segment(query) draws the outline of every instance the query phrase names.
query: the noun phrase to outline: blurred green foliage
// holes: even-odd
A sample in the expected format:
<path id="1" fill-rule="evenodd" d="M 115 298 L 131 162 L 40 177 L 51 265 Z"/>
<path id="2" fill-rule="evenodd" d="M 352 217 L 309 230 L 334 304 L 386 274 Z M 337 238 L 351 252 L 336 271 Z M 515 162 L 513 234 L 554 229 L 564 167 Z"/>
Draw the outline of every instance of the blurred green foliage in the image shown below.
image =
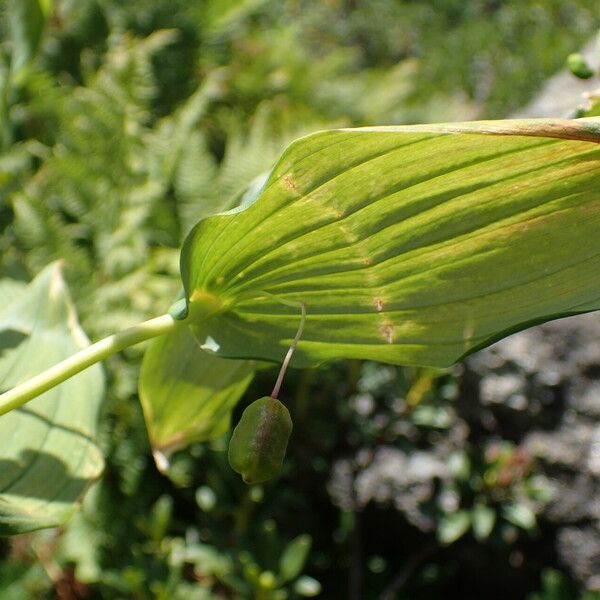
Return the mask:
<path id="1" fill-rule="evenodd" d="M 329 126 L 502 117 L 523 104 L 597 29 L 600 16 L 597 0 L 416 1 L 406 0 L 129 0 L 0 0 L 0 273 L 26 280 L 54 259 L 62 258 L 84 328 L 93 339 L 165 311 L 178 290 L 178 246 L 190 227 L 203 216 L 238 204 L 247 188 L 260 179 L 289 140 L 315 129 Z M 101 425 L 101 442 L 107 461 L 105 476 L 87 497 L 80 513 L 63 529 L 3 541 L 0 568 L 0 596 L 3 600 L 283 598 L 322 597 L 386 598 L 481 597 L 482 591 L 461 590 L 461 552 L 488 552 L 491 562 L 536 542 L 536 515 L 546 499 L 533 462 L 515 442 L 494 439 L 457 407 L 458 385 L 453 374 L 348 362 L 290 376 L 283 392 L 294 418 L 294 434 L 282 477 L 272 484 L 247 488 L 226 464 L 227 437 L 174 456 L 169 480 L 158 473 L 153 463 L 136 394 L 139 351 L 133 349 L 108 361 L 109 390 Z M 407 470 L 426 475 L 399 481 L 377 465 L 382 449 Z M 562 576 L 549 574 L 534 599 L 561 598 Z M 273 386 L 272 370 L 260 373 L 246 398 L 262 397 Z M 537 590 L 540 568 L 533 565 L 519 590 Z M 498 568 L 486 591 L 502 588 L 507 571 Z"/>
<path id="2" fill-rule="evenodd" d="M 579 595 L 574 591 L 565 577 L 558 570 L 548 569 L 543 572 L 542 577 L 542 585 L 540 591 L 530 594 L 526 600 L 598 600 L 600 597 L 600 592 L 586 592 Z"/>

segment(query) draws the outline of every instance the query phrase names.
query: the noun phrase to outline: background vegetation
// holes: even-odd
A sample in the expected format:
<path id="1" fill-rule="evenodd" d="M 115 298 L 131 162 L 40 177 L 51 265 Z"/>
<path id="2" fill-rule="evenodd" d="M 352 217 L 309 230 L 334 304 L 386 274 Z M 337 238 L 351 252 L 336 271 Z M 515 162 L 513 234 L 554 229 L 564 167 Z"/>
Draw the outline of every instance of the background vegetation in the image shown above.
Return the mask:
<path id="1" fill-rule="evenodd" d="M 39 47 L 17 60 L 10 18 L 17 0 L 0 3 L 0 142 L 0 274 L 28 280 L 51 261 L 61 257 L 84 328 L 93 339 L 165 311 L 178 289 L 178 249 L 184 235 L 200 217 L 234 205 L 246 188 L 269 167 L 287 141 L 321 127 L 505 117 L 528 101 L 540 87 L 599 28 L 600 8 L 595 0 L 426 1 L 394 0 L 54 0 Z M 0 593 L 2 600 L 284 598 L 310 597 L 366 599 L 485 598 L 591 599 L 600 584 L 565 552 L 561 517 L 552 516 L 552 472 L 537 457 L 529 433 L 538 425 L 548 432 L 562 427 L 567 408 L 564 392 L 577 377 L 595 379 L 584 360 L 577 372 L 564 373 L 565 356 L 551 357 L 531 368 L 520 353 L 503 346 L 449 372 L 397 368 L 369 363 L 345 362 L 289 376 L 283 394 L 294 417 L 294 433 L 283 477 L 266 485 L 247 488 L 226 463 L 227 437 L 176 455 L 168 478 L 159 474 L 151 456 L 136 391 L 140 352 L 132 349 L 108 361 L 109 390 L 103 410 L 101 442 L 107 461 L 106 472 L 67 527 L 1 542 Z M 274 371 L 262 371 L 239 407 L 271 390 Z M 558 379 L 542 374 L 552 358 Z M 596 524 L 599 515 L 584 513 L 579 521 Z"/>

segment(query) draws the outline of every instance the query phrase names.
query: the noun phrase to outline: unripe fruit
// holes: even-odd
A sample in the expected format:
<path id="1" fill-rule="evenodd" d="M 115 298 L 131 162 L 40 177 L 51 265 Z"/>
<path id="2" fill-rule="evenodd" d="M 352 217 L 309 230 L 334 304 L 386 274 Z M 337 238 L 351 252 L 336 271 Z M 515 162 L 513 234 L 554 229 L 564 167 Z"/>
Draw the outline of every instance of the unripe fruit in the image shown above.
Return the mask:
<path id="1" fill-rule="evenodd" d="M 581 54 L 577 53 L 572 53 L 567 58 L 567 66 L 574 76 L 583 79 L 589 79 L 594 75 L 594 71 L 590 68 L 586 60 Z"/>
<path id="2" fill-rule="evenodd" d="M 228 456 L 230 465 L 234 470 L 242 475 L 244 481 L 248 484 L 260 483 L 268 480 L 275 476 L 281 469 L 285 455 L 288 442 L 292 429 L 292 421 L 288 410 L 278 399 L 268 396 L 256 400 L 245 409 L 231 437 Z"/>

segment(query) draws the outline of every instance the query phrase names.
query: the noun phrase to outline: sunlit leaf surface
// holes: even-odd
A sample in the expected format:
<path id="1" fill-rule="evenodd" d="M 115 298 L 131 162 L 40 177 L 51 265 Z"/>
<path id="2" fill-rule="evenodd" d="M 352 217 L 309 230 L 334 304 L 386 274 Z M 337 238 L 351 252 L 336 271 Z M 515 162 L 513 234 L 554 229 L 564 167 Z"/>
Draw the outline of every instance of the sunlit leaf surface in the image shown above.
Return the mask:
<path id="1" fill-rule="evenodd" d="M 0 417 L 0 534 L 11 534 L 59 525 L 65 522 L 73 512 L 86 489 L 103 471 L 103 458 L 95 442 L 98 412 L 104 389 L 104 378 L 100 366 L 95 365 L 22 407 Z M 43 270 L 27 287 L 8 281 L 0 281 L 0 378 L 0 388 L 4 391 L 53 365 L 87 345 L 88 341 L 80 327 L 61 274 L 60 265 L 56 263 Z"/>
<path id="2" fill-rule="evenodd" d="M 373 359 L 394 363 L 444 366 L 510 332 L 546 319 L 600 309 L 600 120 L 584 119 L 578 121 L 558 120 L 508 121 L 324 131 L 298 140 L 280 157 L 257 200 L 246 209 L 202 220 L 189 235 L 182 253 L 182 273 L 189 306 L 188 321 L 201 341 L 208 335 L 214 350 L 223 356 L 281 360 L 298 326 L 299 311 L 277 301 L 305 301 L 309 318 L 294 363 L 305 366 L 338 357 Z"/>

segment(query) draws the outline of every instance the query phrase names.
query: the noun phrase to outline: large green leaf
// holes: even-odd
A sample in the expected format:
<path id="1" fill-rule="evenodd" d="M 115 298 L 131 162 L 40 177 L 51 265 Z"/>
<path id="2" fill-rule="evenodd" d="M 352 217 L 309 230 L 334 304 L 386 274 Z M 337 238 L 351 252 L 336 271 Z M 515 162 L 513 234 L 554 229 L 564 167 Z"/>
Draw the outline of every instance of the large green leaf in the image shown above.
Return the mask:
<path id="1" fill-rule="evenodd" d="M 172 452 L 187 445 L 193 441 L 204 441 L 221 435 L 229 428 L 232 409 L 246 390 L 253 376 L 255 368 L 252 362 L 221 359 L 202 350 L 187 326 L 182 323 L 171 332 L 152 341 L 144 356 L 140 377 L 139 392 L 148 431 L 157 464 L 162 471 L 168 467 L 166 460 Z"/>
<path id="2" fill-rule="evenodd" d="M 76 508 L 79 500 L 86 489 L 102 473 L 103 459 L 95 442 L 98 410 L 103 394 L 104 381 L 101 367 L 95 365 L 22 407 L 0 417 L 0 534 L 10 534 L 59 525 L 66 521 Z M 6 390 L 53 365 L 87 345 L 87 340 L 80 327 L 61 274 L 60 265 L 56 263 L 43 270 L 26 288 L 6 281 L 0 283 L 0 297 L 3 301 L 0 311 L 0 387 Z"/>
<path id="3" fill-rule="evenodd" d="M 468 352 L 535 322 L 600 308 L 600 119 L 508 121 L 324 131 L 299 140 L 286 149 L 257 199 L 250 207 L 202 220 L 189 235 L 182 252 L 182 273 L 189 309 L 188 320 L 200 340 L 208 336 L 214 350 L 224 356 L 280 360 L 298 326 L 299 311 L 277 300 L 306 302 L 307 324 L 295 358 L 295 365 L 308 365 L 336 357 L 365 358 L 404 364 L 449 365 Z"/>

